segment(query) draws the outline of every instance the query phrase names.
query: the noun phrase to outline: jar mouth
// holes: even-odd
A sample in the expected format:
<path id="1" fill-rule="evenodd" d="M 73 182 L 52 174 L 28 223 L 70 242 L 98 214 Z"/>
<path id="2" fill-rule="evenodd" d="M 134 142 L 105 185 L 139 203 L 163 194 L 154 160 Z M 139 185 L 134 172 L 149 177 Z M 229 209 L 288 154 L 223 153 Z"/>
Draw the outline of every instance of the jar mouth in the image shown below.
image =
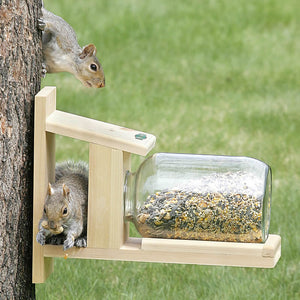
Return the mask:
<path id="1" fill-rule="evenodd" d="M 129 221 L 133 221 L 134 217 L 135 207 L 135 195 L 134 197 L 135 191 L 135 173 L 131 173 L 130 171 L 127 171 L 125 175 L 123 191 L 123 195 L 124 213 L 124 220 L 128 222 Z"/>

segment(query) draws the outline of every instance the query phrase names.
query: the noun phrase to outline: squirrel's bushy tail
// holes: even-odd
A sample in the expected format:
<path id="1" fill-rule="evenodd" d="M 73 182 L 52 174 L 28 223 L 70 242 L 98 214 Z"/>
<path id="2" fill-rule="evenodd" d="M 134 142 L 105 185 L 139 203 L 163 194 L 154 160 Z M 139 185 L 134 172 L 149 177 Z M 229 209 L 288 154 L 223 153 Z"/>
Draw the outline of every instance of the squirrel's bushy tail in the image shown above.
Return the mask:
<path id="1" fill-rule="evenodd" d="M 55 173 L 55 181 L 59 180 L 61 177 L 72 174 L 80 174 L 86 176 L 88 179 L 89 171 L 88 165 L 86 162 L 82 161 L 75 162 L 73 161 L 66 161 L 56 164 Z"/>

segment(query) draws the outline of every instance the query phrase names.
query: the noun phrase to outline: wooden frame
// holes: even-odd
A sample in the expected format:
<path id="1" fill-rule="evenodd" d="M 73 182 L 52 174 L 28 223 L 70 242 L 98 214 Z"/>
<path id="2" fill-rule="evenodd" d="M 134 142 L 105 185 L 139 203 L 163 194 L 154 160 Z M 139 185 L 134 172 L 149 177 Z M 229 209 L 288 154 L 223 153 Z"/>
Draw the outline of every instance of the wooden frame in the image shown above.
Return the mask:
<path id="1" fill-rule="evenodd" d="M 194 264 L 273 268 L 281 256 L 281 241 L 280 236 L 270 235 L 265 244 L 259 244 L 219 242 L 136 238 L 128 237 L 128 224 L 124 222 L 123 201 L 123 191 L 125 172 L 130 169 L 130 153 L 146 156 L 154 146 L 156 139 L 153 135 L 59 111 L 56 110 L 56 87 L 45 87 L 36 95 L 35 106 L 34 179 L 33 230 L 33 269 L 32 280 L 35 284 L 44 282 L 53 269 L 53 257 L 63 257 L 67 254 L 69 258 L 139 261 Z M 55 169 L 55 133 L 89 142 L 89 194 L 87 236 L 87 248 L 72 248 L 64 252 L 62 246 L 45 245 L 41 246 L 36 241 L 39 221 L 42 213 L 48 182 L 53 182 Z"/>

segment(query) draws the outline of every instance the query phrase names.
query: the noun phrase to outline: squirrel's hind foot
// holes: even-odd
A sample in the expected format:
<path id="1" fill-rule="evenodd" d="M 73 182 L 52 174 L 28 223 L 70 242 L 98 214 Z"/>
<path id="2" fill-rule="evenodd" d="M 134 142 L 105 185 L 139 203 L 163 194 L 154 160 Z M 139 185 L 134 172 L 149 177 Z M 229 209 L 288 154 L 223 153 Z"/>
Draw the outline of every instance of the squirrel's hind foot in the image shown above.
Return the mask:
<path id="1" fill-rule="evenodd" d="M 85 248 L 87 247 L 87 241 L 86 237 L 81 237 L 77 239 L 76 238 L 75 245 L 76 247 L 80 247 Z"/>
<path id="2" fill-rule="evenodd" d="M 42 63 L 42 66 L 41 75 L 44 79 L 45 78 L 47 73 L 46 64 L 44 63 Z"/>
<path id="3" fill-rule="evenodd" d="M 39 18 L 38 21 L 38 28 L 42 31 L 44 31 L 46 26 L 46 24 L 42 18 Z"/>

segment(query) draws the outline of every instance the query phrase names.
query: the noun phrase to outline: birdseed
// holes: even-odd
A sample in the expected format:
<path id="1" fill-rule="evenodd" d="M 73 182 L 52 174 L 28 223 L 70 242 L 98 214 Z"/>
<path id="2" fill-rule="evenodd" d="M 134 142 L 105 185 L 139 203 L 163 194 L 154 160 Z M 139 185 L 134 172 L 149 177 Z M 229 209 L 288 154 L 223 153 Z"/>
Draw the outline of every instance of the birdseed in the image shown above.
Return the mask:
<path id="1" fill-rule="evenodd" d="M 169 190 L 159 191 L 153 194 L 149 195 L 143 205 L 138 209 L 136 221 L 136 225 L 140 233 L 143 237 L 176 239 L 202 240 L 240 242 L 263 242 L 262 221 L 262 210 L 263 196 L 258 197 L 254 195 L 222 192 L 203 193 L 199 192 L 179 190 Z"/>

